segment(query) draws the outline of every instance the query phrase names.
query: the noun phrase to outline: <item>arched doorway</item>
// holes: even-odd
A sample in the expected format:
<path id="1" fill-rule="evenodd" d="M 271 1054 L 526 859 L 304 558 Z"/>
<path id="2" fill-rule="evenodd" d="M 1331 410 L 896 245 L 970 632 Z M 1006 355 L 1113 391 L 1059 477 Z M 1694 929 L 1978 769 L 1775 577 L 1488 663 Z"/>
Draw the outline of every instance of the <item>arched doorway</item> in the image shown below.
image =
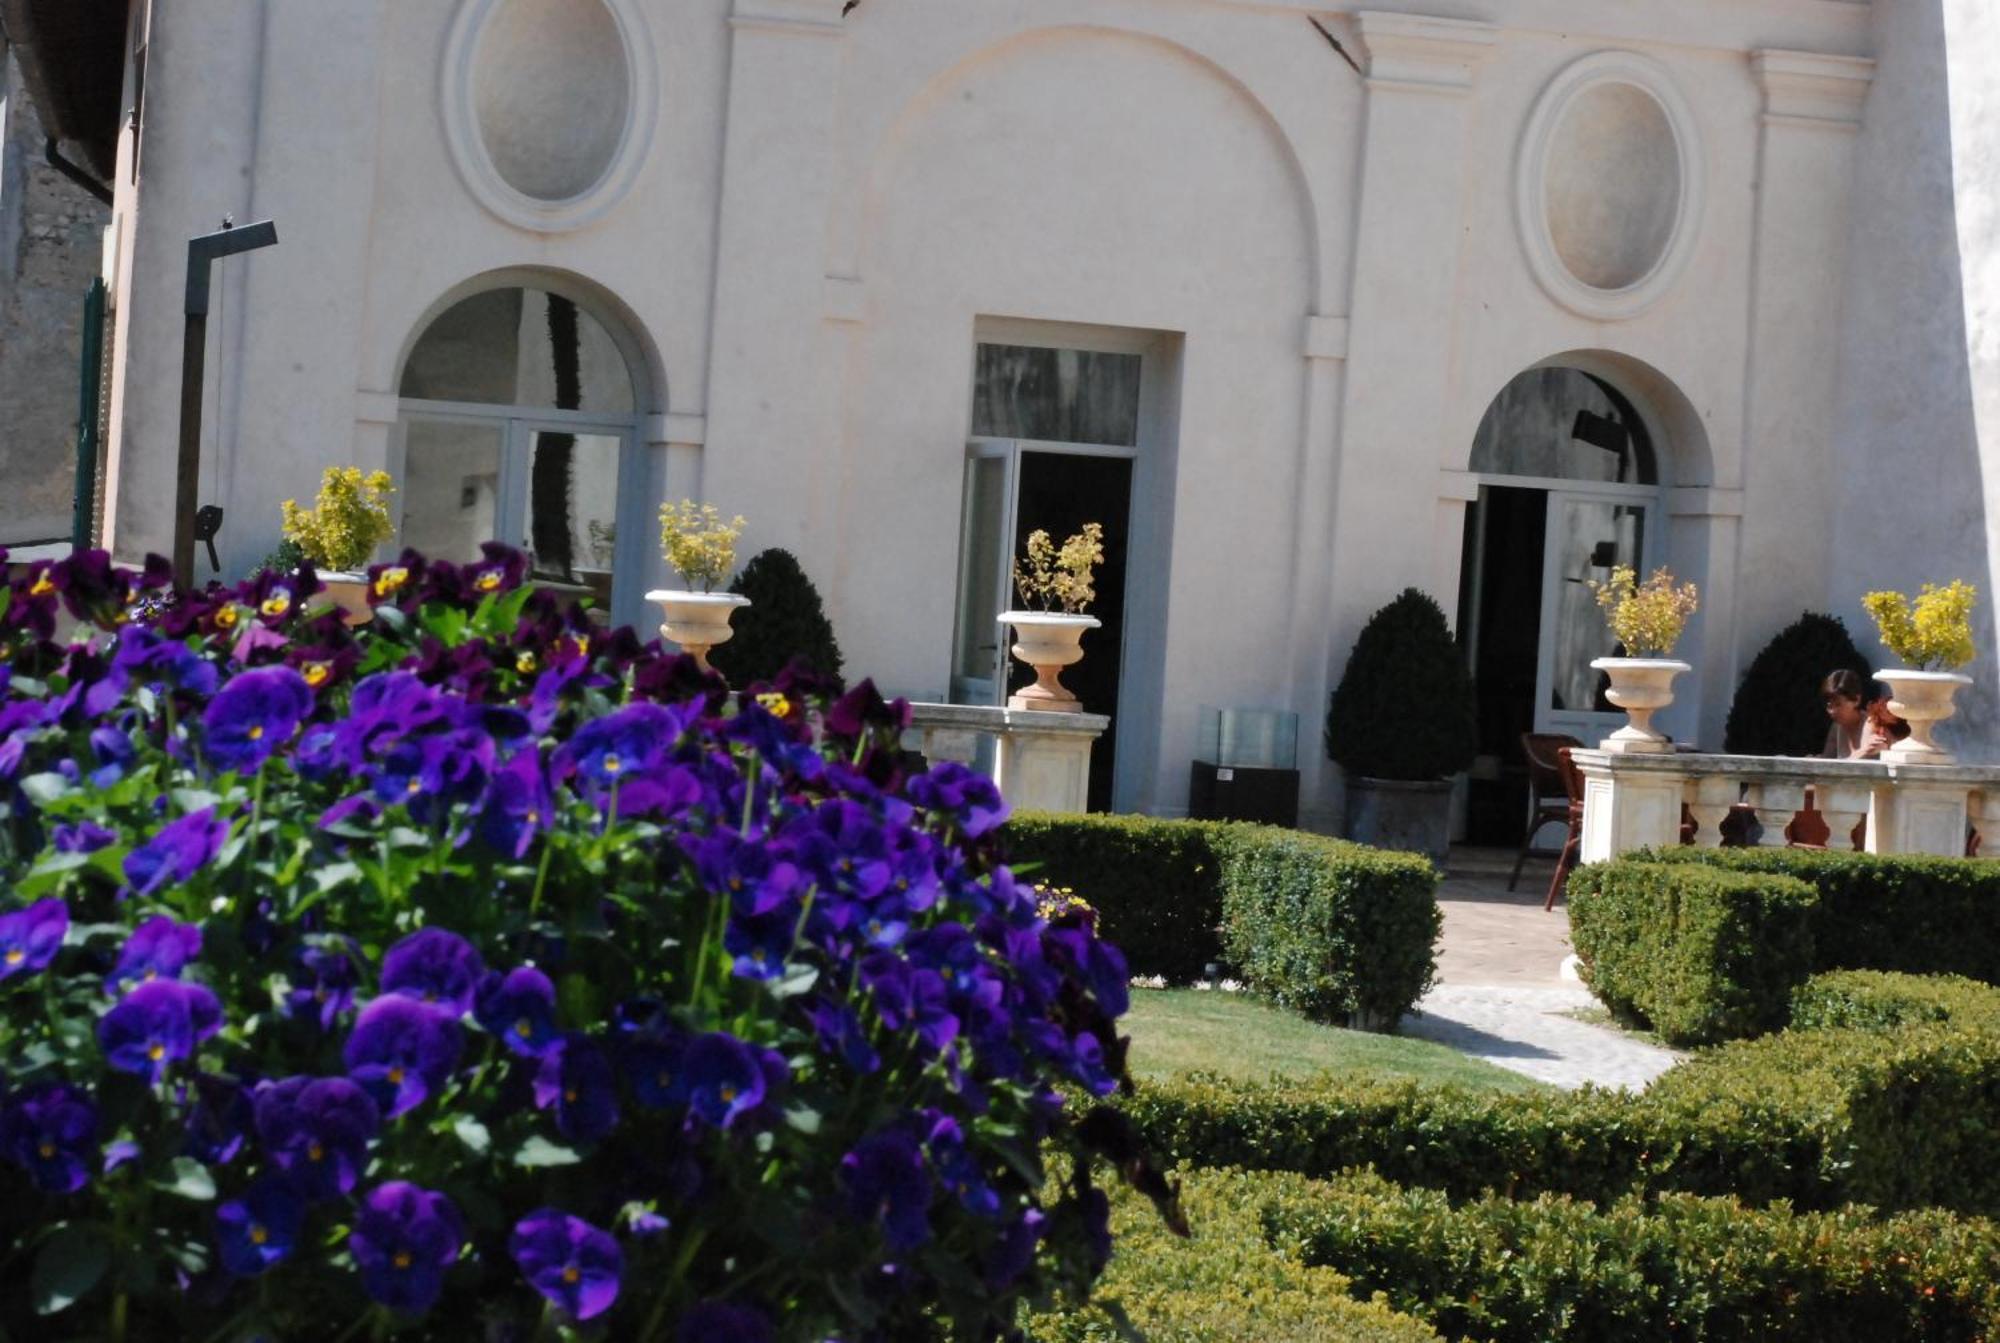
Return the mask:
<path id="1" fill-rule="evenodd" d="M 1663 556 L 1664 495 L 1652 431 L 1631 401 L 1607 380 L 1578 368 L 1552 365 L 1520 373 L 1492 401 L 1475 435 L 1469 468 L 1478 481 L 1478 498 L 1466 509 L 1458 625 L 1476 679 L 1480 751 L 1468 797 L 1468 840 L 1502 845 L 1519 842 L 1527 776 L 1520 738 L 1527 733 L 1563 733 L 1593 743 L 1622 723 L 1622 715 L 1603 699 L 1603 682 L 1590 661 L 1616 651 L 1589 585 L 1622 564 L 1645 572 Z"/>
<path id="2" fill-rule="evenodd" d="M 611 327 L 571 297 L 538 288 L 508 285 L 463 297 L 430 321 L 416 341 L 401 373 L 398 428 L 390 451 L 390 468 L 398 482 L 400 542 L 437 557 L 461 562 L 478 556 L 480 543 L 493 538 L 529 551 L 537 581 L 587 591 L 615 622 L 629 622 L 638 615 L 643 586 L 641 539 L 649 523 L 637 446 L 640 401 L 634 370 Z"/>

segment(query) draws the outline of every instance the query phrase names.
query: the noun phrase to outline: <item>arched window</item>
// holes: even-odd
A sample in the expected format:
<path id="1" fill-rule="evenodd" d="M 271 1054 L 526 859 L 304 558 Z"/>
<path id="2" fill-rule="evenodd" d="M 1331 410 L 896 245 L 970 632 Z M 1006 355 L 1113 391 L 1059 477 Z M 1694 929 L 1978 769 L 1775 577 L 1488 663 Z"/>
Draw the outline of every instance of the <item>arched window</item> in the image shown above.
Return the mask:
<path id="1" fill-rule="evenodd" d="M 634 470 L 639 401 L 631 365 L 612 330 L 571 298 L 536 288 L 510 287 L 481 292 L 459 301 L 434 319 L 415 343 L 403 370 L 397 451 L 402 543 L 439 558 L 460 561 L 478 557 L 480 543 L 493 538 L 530 551 L 538 580 L 589 589 L 602 611 L 637 601 L 614 580 L 633 565 L 619 563 L 621 532 L 629 539 L 644 527 L 644 517 L 621 518 L 621 499 L 636 506 L 637 482 L 621 489 L 621 480 Z"/>
<path id="2" fill-rule="evenodd" d="M 1475 436 L 1470 468 L 1476 474 L 1638 485 L 1657 485 L 1658 471 L 1653 446 L 1642 418 L 1626 398 L 1603 380 L 1574 368 L 1548 367 L 1527 370 L 1510 381 L 1489 406 Z"/>

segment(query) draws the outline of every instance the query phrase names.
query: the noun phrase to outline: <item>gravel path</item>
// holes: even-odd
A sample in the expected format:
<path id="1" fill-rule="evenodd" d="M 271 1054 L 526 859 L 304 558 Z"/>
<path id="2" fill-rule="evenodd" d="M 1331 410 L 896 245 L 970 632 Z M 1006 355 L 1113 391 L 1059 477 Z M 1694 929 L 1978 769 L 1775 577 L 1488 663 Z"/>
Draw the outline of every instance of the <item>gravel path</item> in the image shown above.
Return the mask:
<path id="1" fill-rule="evenodd" d="M 1616 1030 L 1579 1021 L 1565 1014 L 1596 1006 L 1593 996 L 1582 985 L 1532 986 L 1481 986 L 1446 984 L 1435 988 L 1401 1024 L 1401 1033 L 1442 1043 L 1462 1052 L 1559 1087 L 1576 1088 L 1586 1083 L 1639 1090 L 1680 1060 L 1681 1054 L 1643 1042 Z"/>

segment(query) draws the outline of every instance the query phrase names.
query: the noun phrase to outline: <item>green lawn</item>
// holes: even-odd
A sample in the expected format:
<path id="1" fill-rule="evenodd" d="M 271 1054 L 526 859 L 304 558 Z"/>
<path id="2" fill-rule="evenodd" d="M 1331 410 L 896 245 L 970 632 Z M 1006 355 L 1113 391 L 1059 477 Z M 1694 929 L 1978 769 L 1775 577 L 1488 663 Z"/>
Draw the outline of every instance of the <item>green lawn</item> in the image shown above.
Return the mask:
<path id="1" fill-rule="evenodd" d="M 1430 1042 L 1321 1026 L 1238 994 L 1211 991 L 1134 989 L 1130 1014 L 1121 1022 L 1132 1037 L 1129 1061 L 1134 1076 L 1143 1080 L 1201 1071 L 1249 1082 L 1268 1081 L 1274 1073 L 1287 1078 L 1305 1078 L 1328 1070 L 1497 1090 L 1536 1090 L 1541 1083 Z"/>

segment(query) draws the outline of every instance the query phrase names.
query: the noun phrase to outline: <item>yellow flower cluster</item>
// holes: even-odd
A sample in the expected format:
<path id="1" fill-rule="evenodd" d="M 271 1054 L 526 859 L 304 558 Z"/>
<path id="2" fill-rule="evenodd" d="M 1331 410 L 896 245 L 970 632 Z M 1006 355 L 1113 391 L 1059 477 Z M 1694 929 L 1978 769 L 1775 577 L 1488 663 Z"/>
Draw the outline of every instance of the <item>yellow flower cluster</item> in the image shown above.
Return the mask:
<path id="1" fill-rule="evenodd" d="M 1641 585 L 1632 566 L 1616 566 L 1607 583 L 1589 582 L 1598 606 L 1604 611 L 1609 629 L 1630 657 L 1664 657 L 1671 654 L 1691 617 L 1698 611 L 1698 589 L 1692 582 L 1677 586 L 1669 569 L 1659 568 Z"/>
<path id="2" fill-rule="evenodd" d="M 691 589 L 697 586 L 705 593 L 735 568 L 735 545 L 747 521 L 739 515 L 725 524 L 715 506 L 684 500 L 679 504 L 662 504 L 660 511 L 662 544 L 666 559 Z"/>
<path id="3" fill-rule="evenodd" d="M 1970 662 L 1977 653 L 1971 626 L 1971 615 L 1977 601 L 1977 587 L 1958 579 L 1943 588 L 1924 583 L 1914 603 L 1902 593 L 1893 591 L 1870 592 L 1861 601 L 1878 626 L 1882 643 L 1910 668 L 1918 670 L 1950 670 Z"/>
<path id="4" fill-rule="evenodd" d="M 1032 888 L 1037 899 L 1038 914 L 1044 921 L 1052 921 L 1062 915 L 1073 911 L 1094 918 L 1095 910 L 1087 901 L 1076 895 L 1072 887 L 1053 887 L 1043 883 L 1036 883 Z"/>
<path id="5" fill-rule="evenodd" d="M 391 476 L 383 470 L 365 474 L 359 467 L 327 467 L 313 510 L 301 509 L 292 498 L 282 503 L 284 537 L 296 543 L 317 568 L 335 571 L 356 570 L 366 563 L 379 545 L 395 533 L 388 499 L 395 492 Z"/>
<path id="6" fill-rule="evenodd" d="M 1024 605 L 1045 611 L 1060 610 L 1071 615 L 1083 613 L 1096 598 L 1092 572 L 1104 562 L 1103 531 L 1100 523 L 1091 522 L 1057 548 L 1046 531 L 1036 530 L 1025 540 L 1026 562 L 1015 562 L 1013 579 Z"/>

